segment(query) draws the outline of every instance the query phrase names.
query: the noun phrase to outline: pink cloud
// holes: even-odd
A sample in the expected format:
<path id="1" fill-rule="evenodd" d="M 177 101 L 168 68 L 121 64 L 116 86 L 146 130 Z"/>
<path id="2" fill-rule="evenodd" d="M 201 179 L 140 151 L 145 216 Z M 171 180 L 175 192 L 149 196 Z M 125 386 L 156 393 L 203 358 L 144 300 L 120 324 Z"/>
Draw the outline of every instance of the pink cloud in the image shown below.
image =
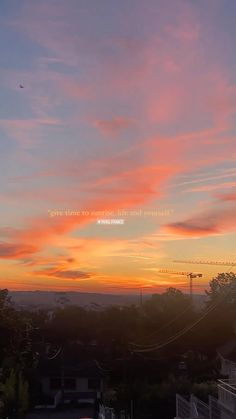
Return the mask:
<path id="1" fill-rule="evenodd" d="M 61 77 L 61 80 L 58 80 L 58 88 L 60 88 L 63 92 L 65 96 L 71 99 L 74 99 L 87 98 L 91 96 L 91 89 L 90 87 L 75 80 Z"/>
<path id="2" fill-rule="evenodd" d="M 95 64 L 87 68 L 86 85 L 76 80 L 70 81 L 68 77 L 61 85 L 60 94 L 63 90 L 63 96 L 78 99 L 92 93 L 94 99 L 98 99 L 98 107 L 109 98 L 128 101 L 137 111 L 138 117 L 144 114 L 148 122 L 168 124 L 174 120 L 186 125 L 186 120 L 196 124 L 205 124 L 206 115 L 213 119 L 207 124 L 212 126 L 216 123 L 227 129 L 230 117 L 223 116 L 222 106 L 231 108 L 230 113 L 233 112 L 233 101 L 235 87 L 228 84 L 222 64 L 217 70 L 214 65 L 209 65 L 206 73 L 205 63 L 206 59 L 205 52 L 198 40 L 202 29 L 200 20 L 196 13 L 195 7 L 182 3 L 169 12 L 171 16 L 166 20 L 172 22 L 167 25 L 161 21 L 162 30 L 147 41 L 126 35 L 100 38 L 92 37 L 87 35 L 81 36 L 75 27 L 73 32 L 71 28 L 75 23 L 69 13 L 79 14 L 80 9 L 73 6 L 67 7 L 65 2 L 61 1 L 58 5 L 45 3 L 32 7 L 31 2 L 26 2 L 21 11 L 21 17 L 11 22 L 14 27 L 26 33 L 35 41 L 49 50 L 52 55 L 51 60 L 69 65 L 73 68 L 80 66 L 81 57 L 96 57 Z M 107 135 L 117 135 L 124 129 L 128 128 L 127 116 L 111 119 L 99 119 L 94 122 L 95 126 Z M 44 74 L 51 74 L 53 81 L 61 77 L 57 72 L 49 72 L 48 67 Z M 147 12 L 139 5 L 137 9 L 137 18 L 143 16 Z M 104 49 L 113 50 L 114 54 L 104 54 Z M 42 94 L 42 102 L 47 102 L 47 98 Z M 173 38 L 178 40 L 177 48 Z M 50 98 L 55 96 L 56 88 Z"/>
<path id="3" fill-rule="evenodd" d="M 186 190 L 186 192 L 207 192 L 217 190 L 217 189 L 230 188 L 236 187 L 236 182 L 221 182 L 223 183 L 216 184 L 199 186 Z"/>
<path id="4" fill-rule="evenodd" d="M 108 136 L 116 136 L 122 132 L 123 131 L 133 126 L 134 123 L 132 119 L 124 117 L 115 117 L 109 120 L 99 119 L 98 119 L 93 122 L 94 126 L 100 130 L 102 134 L 104 134 Z"/>
<path id="5" fill-rule="evenodd" d="M 166 225 L 164 229 L 167 233 L 170 233 L 180 235 L 184 237 L 194 237 L 192 238 L 201 237 L 215 235 L 220 235 L 224 234 L 228 232 L 232 232 L 236 231 L 236 224 L 235 213 L 236 209 L 228 207 L 220 208 L 218 207 L 217 209 L 213 208 L 213 209 L 180 222 L 176 222 Z"/>
<path id="6" fill-rule="evenodd" d="M 234 192 L 233 193 L 223 194 L 219 194 L 215 196 L 222 201 L 236 201 L 236 193 Z"/>
<path id="7" fill-rule="evenodd" d="M 148 113 L 151 121 L 156 123 L 161 122 L 165 122 L 166 123 L 170 121 L 177 120 L 179 116 L 181 116 L 183 110 L 184 96 L 186 96 L 185 88 L 175 85 L 171 87 L 166 87 L 162 89 L 156 91 L 156 96 L 151 98 L 148 105 L 149 108 Z"/>
<path id="8" fill-rule="evenodd" d="M 200 36 L 200 24 L 191 18 L 188 22 L 182 22 L 178 25 L 172 25 L 166 26 L 165 31 L 166 29 L 167 35 L 168 34 L 180 41 L 193 42 L 198 40 Z"/>
<path id="9" fill-rule="evenodd" d="M 212 113 L 215 118 L 215 123 L 220 127 L 225 128 L 231 126 L 233 122 L 232 117 L 236 112 L 236 85 L 228 81 L 224 70 L 219 73 L 212 74 L 212 79 L 210 85 L 213 88 L 208 91 L 206 98 L 206 106 L 211 109 Z"/>
<path id="10" fill-rule="evenodd" d="M 7 120 L 0 119 L 0 126 L 5 130 L 8 135 L 12 137 L 24 147 L 28 147 L 33 145 L 35 143 L 40 140 L 40 133 L 43 128 L 49 126 L 54 126 L 59 124 L 59 121 L 57 119 L 53 118 L 36 119 L 32 118 L 33 119 L 11 119 Z"/>
<path id="11" fill-rule="evenodd" d="M 33 124 L 44 125 L 62 125 L 65 120 L 78 124 L 78 114 L 76 108 L 74 114 L 66 118 L 60 114 L 60 118 L 55 118 L 54 115 L 59 108 L 67 102 L 76 104 L 83 100 L 91 100 L 94 95 L 92 87 L 88 81 L 81 80 L 79 76 L 75 72 L 69 75 L 50 67 L 51 62 L 59 62 L 61 60 L 39 57 L 35 63 L 33 71 L 18 71 L 16 75 L 14 70 L 7 71 L 3 71 L 1 83 L 5 88 L 13 90 L 16 95 L 21 95 L 24 102 L 31 110 L 33 117 L 24 121 L 25 123 L 25 136 L 27 136 L 27 129 L 30 129 Z M 21 92 L 15 82 L 16 77 L 24 81 L 25 89 Z M 22 120 L 13 120 L 13 125 L 20 124 Z M 7 125 L 7 119 L 1 123 Z M 23 126 L 19 128 L 23 130 Z"/>

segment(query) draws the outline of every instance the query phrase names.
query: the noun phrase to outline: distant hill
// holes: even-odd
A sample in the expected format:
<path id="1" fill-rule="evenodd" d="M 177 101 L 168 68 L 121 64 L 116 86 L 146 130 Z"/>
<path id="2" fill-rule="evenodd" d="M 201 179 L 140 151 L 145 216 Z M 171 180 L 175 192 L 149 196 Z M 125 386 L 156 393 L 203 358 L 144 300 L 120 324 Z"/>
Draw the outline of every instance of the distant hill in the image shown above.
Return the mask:
<path id="1" fill-rule="evenodd" d="M 18 306 L 30 308 L 49 308 L 60 305 L 64 304 L 71 305 L 76 305 L 81 306 L 87 308 L 91 308 L 98 309 L 106 306 L 113 305 L 122 305 L 139 304 L 140 300 L 140 295 L 124 295 L 108 294 L 92 293 L 70 292 L 63 292 L 41 291 L 11 291 L 10 294 L 14 303 Z M 151 296 L 144 296 L 144 300 L 149 297 Z"/>
<path id="2" fill-rule="evenodd" d="M 127 295 L 117 294 L 88 293 L 76 292 L 63 292 L 43 291 L 39 291 L 11 291 L 10 296 L 17 307 L 25 308 L 34 310 L 41 308 L 50 308 L 64 304 L 69 305 L 77 305 L 86 308 L 91 308 L 99 310 L 105 307 L 113 305 L 129 305 L 133 304 L 137 305 L 140 304 L 140 298 L 139 294 L 131 294 Z M 194 303 L 197 308 L 202 308 L 206 299 L 205 295 L 195 294 L 194 297 Z M 143 302 L 151 298 L 151 294 L 145 294 L 143 297 Z"/>

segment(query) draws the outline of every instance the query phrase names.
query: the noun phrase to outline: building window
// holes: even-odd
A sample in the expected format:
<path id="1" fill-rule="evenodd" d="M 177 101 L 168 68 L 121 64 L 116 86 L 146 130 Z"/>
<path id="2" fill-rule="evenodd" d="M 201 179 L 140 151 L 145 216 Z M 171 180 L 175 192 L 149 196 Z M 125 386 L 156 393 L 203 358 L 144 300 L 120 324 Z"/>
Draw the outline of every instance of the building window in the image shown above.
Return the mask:
<path id="1" fill-rule="evenodd" d="M 59 390 L 61 387 L 61 379 L 59 378 L 51 378 L 50 381 L 50 386 L 51 390 Z"/>
<path id="2" fill-rule="evenodd" d="M 65 381 L 65 389 L 70 390 L 76 390 L 76 379 L 74 378 L 66 378 Z"/>
<path id="3" fill-rule="evenodd" d="M 98 379 L 88 379 L 88 389 L 93 390 L 99 390 L 100 388 L 100 380 Z"/>

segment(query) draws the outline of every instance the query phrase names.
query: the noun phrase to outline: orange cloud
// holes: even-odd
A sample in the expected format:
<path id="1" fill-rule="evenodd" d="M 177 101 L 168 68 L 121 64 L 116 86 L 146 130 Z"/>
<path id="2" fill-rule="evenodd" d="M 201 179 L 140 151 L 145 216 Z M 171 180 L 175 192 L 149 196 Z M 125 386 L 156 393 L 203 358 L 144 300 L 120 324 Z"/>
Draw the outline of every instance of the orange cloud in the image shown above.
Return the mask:
<path id="1" fill-rule="evenodd" d="M 185 153 L 194 146 L 194 143 L 184 140 L 181 136 L 176 138 L 154 139 L 144 141 L 135 147 L 135 152 L 142 155 L 142 161 L 137 165 L 137 161 L 129 159 L 134 152 L 132 148 L 111 158 L 95 161 L 94 167 L 100 169 L 100 178 L 88 180 L 84 186 L 86 194 L 80 201 L 80 207 L 78 208 L 78 199 L 72 188 L 68 190 L 68 200 L 71 204 L 71 209 L 76 211 L 81 209 L 94 210 L 113 210 L 131 208 L 144 204 L 154 198 L 161 197 L 163 193 L 162 185 L 178 173 L 182 173 L 191 163 L 185 161 Z M 48 214 L 44 216 L 36 216 L 26 221 L 25 227 L 11 232 L 10 238 L 16 242 L 32 243 L 32 239 L 41 249 L 59 242 L 59 236 L 64 236 L 84 224 L 97 219 L 89 215 L 85 216 L 75 216 L 49 217 Z M 38 196 L 43 199 L 47 198 L 63 206 L 57 210 L 64 208 L 67 192 L 63 193 L 63 188 L 38 191 Z M 71 179 L 78 174 L 70 168 L 60 167 L 60 174 Z M 35 199 L 35 191 L 28 192 L 24 187 L 23 196 Z M 86 173 L 90 173 L 88 165 Z M 172 154 L 168 153 L 171 148 Z"/>
<path id="2" fill-rule="evenodd" d="M 20 259 L 37 252 L 38 248 L 35 246 L 27 244 L 17 243 L 11 243 L 1 242 L 0 245 L 0 258 L 5 259 Z"/>
<path id="3" fill-rule="evenodd" d="M 42 270 L 34 271 L 33 274 L 37 276 L 50 277 L 67 280 L 67 279 L 78 280 L 86 280 L 91 278 L 95 276 L 95 274 L 89 274 L 91 273 L 75 270 L 61 270 L 49 269 L 46 269 Z"/>

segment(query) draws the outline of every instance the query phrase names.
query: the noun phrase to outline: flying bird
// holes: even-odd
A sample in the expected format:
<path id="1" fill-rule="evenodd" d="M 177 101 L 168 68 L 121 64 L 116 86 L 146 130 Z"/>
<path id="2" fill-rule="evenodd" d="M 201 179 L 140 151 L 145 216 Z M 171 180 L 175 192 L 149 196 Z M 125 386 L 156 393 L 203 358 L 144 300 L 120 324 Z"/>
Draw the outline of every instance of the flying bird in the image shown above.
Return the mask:
<path id="1" fill-rule="evenodd" d="M 19 86 L 22 90 L 24 87 L 21 83 Z"/>

